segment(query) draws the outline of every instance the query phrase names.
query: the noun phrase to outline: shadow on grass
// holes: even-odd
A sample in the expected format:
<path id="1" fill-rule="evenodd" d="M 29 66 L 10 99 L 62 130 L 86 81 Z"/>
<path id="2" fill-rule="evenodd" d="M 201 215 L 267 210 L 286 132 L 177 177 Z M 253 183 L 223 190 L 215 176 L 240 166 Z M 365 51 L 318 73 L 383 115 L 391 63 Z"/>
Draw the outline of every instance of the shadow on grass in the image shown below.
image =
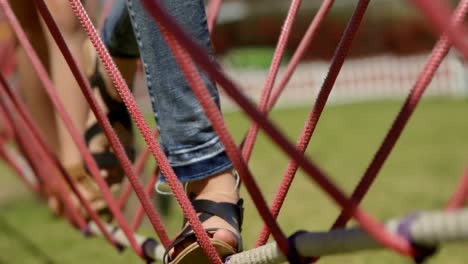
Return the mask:
<path id="1" fill-rule="evenodd" d="M 23 251 L 36 259 L 35 263 L 48 264 L 53 264 L 57 263 L 49 256 L 43 251 L 42 251 L 40 247 L 32 241 L 19 230 L 14 226 L 9 223 L 5 218 L 0 215 L 0 233 L 1 235 L 17 242 L 17 245 L 21 247 Z M 5 263 L 5 260 L 0 258 L 0 264 Z"/>

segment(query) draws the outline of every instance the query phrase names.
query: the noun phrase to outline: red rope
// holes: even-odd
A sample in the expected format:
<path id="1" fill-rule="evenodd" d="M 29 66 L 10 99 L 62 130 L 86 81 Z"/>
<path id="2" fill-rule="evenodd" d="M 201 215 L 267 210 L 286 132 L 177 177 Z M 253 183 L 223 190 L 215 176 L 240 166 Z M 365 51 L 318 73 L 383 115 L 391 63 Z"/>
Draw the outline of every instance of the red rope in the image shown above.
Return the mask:
<path id="1" fill-rule="evenodd" d="M 418 104 L 423 94 L 433 77 L 437 69 L 448 52 L 450 47 L 450 43 L 447 37 L 443 36 L 436 44 L 425 66 L 408 96 L 398 115 L 394 121 L 383 142 L 375 154 L 373 159 L 367 169 L 359 183 L 353 192 L 352 198 L 357 204 L 361 201 L 375 179 L 378 173 L 387 159 Z M 453 22 L 457 24 L 462 22 L 468 9 L 468 0 L 462 0 L 456 10 Z M 350 217 L 348 212 L 344 209 L 332 227 L 340 227 L 344 226 Z"/>
<path id="2" fill-rule="evenodd" d="M 218 17 L 222 2 L 221 0 L 210 0 L 210 1 L 207 8 L 207 23 L 209 31 L 212 35 Z"/>
<path id="3" fill-rule="evenodd" d="M 11 156 L 7 149 L 7 145 L 5 141 L 3 141 L 0 137 L 0 158 L 4 160 L 11 169 L 19 176 L 21 180 L 29 189 L 35 193 L 40 193 L 40 189 L 38 185 L 33 183 L 28 179 L 27 178 L 20 166 L 16 161 L 14 157 Z"/>
<path id="4" fill-rule="evenodd" d="M 8 149 L 7 140 L 13 137 L 9 136 L 4 138 L 0 136 L 0 156 L 10 167 L 20 178 L 26 185 L 32 191 L 39 194 L 41 190 L 39 187 L 38 183 L 34 183 L 29 180 L 26 176 L 18 163 L 16 158 L 12 156 Z M 10 125 L 9 129 L 11 129 L 9 133 L 13 135 L 15 134 L 13 127 L 9 124 L 11 124 L 6 112 L 6 103 L 4 100 L 0 100 L 0 111 L 2 114 L 2 122 Z"/>
<path id="5" fill-rule="evenodd" d="M 37 153 L 41 157 L 45 157 L 47 164 L 52 163 L 57 168 L 79 200 L 83 205 L 92 220 L 95 221 L 103 234 L 112 244 L 117 245 L 105 227 L 97 214 L 88 203 L 84 202 L 85 200 L 82 195 L 78 190 L 68 173 L 63 167 L 60 162 L 54 154 L 51 149 L 45 142 L 44 138 L 41 134 L 40 131 L 34 123 L 32 118 L 26 110 L 25 112 L 26 107 L 12 90 L 8 85 L 4 85 L 6 91 L 16 108 L 16 112 L 19 113 L 23 120 L 20 124 L 25 123 L 27 127 L 20 128 L 21 131 L 31 132 L 25 137 L 28 139 L 26 147 L 33 146 L 41 150 Z M 76 222 L 80 227 L 82 231 L 86 231 L 87 227 L 83 218 L 77 211 L 71 202 L 68 193 L 58 175 L 54 174 L 55 178 L 54 182 L 56 182 L 57 188 L 64 203 L 72 215 Z M 5 83 L 4 79 L 0 79 L 3 85 Z M 47 173 L 50 174 L 51 169 L 47 169 Z M 30 143 L 32 138 L 34 142 Z M 46 178 L 44 181 L 49 182 Z"/>
<path id="6" fill-rule="evenodd" d="M 358 2 L 355 10 L 339 43 L 331 63 L 329 71 L 327 75 L 313 107 L 312 111 L 310 112 L 300 137 L 296 146 L 297 150 L 304 153 L 308 145 L 318 123 L 334 84 L 342 67 L 361 22 L 369 3 L 369 0 L 362 0 Z M 298 164 L 292 159 L 288 164 L 282 181 L 280 185 L 272 205 L 272 211 L 274 216 L 277 217 L 295 174 L 298 168 Z M 267 241 L 269 233 L 267 228 L 264 227 L 260 236 L 255 245 L 256 246 L 263 245 Z"/>
<path id="7" fill-rule="evenodd" d="M 142 175 L 144 169 L 149 157 L 150 153 L 148 146 L 145 146 L 144 150 L 140 153 L 136 162 L 135 169 L 135 174 L 138 175 Z M 124 209 L 130 196 L 132 189 L 132 185 L 128 182 L 127 182 L 123 189 L 118 201 L 120 209 L 122 210 Z M 155 138 L 158 138 L 159 134 L 158 130 L 156 129 L 155 128 L 154 134 Z"/>
<path id="8" fill-rule="evenodd" d="M 5 101 L 10 98 L 6 95 L 2 95 L 6 92 L 2 92 L 1 95 L 3 104 L 0 104 L 0 108 L 7 113 L 6 117 L 10 123 L 14 125 L 14 131 L 16 131 L 15 137 L 17 145 L 28 162 L 31 168 L 34 172 L 39 181 L 40 187 L 41 185 L 43 193 L 50 193 L 53 189 L 52 185 L 46 180 L 49 175 L 45 173 L 44 165 L 41 161 L 41 157 L 38 155 L 37 146 L 33 145 L 27 148 L 27 135 L 25 135 L 26 131 L 19 128 L 20 124 L 16 121 L 18 118 L 16 114 L 18 111 L 11 109 L 13 106 L 10 101 Z M 3 84 L 0 84 L 0 88 L 2 88 L 2 91 L 6 89 Z"/>
<path id="9" fill-rule="evenodd" d="M 148 148 L 146 147 L 145 147 L 141 154 L 138 157 L 135 167 L 135 174 L 138 175 L 142 175 L 143 170 L 148 159 L 150 153 Z M 124 210 L 132 190 L 132 185 L 128 182 L 127 182 L 124 187 L 122 192 L 118 200 L 119 208 L 121 208 L 121 210 Z"/>
<path id="10" fill-rule="evenodd" d="M 304 36 L 289 63 L 277 87 L 273 91 L 271 98 L 268 103 L 267 112 L 271 110 L 281 95 L 293 74 L 296 68 L 307 49 L 314 38 L 317 32 L 319 27 L 322 23 L 324 19 L 329 12 L 335 0 L 324 0 L 316 15 L 315 15 Z"/>
<path id="11" fill-rule="evenodd" d="M 433 28 L 437 30 L 440 34 L 444 33 L 450 40 L 453 44 L 465 57 L 468 61 L 468 39 L 465 37 L 468 36 L 468 29 L 461 23 L 455 26 L 451 23 L 451 9 L 449 5 L 439 0 L 411 0 L 426 16 L 432 24 Z"/>
<path id="12" fill-rule="evenodd" d="M 325 175 L 319 168 L 300 153 L 288 141 L 266 118 L 263 114 L 257 111 L 256 109 L 240 91 L 238 87 L 222 73 L 218 67 L 211 62 L 209 57 L 203 52 L 203 48 L 199 46 L 177 26 L 175 21 L 169 16 L 161 11 L 159 4 L 156 2 L 144 0 L 148 10 L 155 19 L 161 21 L 161 24 L 170 29 L 170 31 L 184 46 L 201 68 L 204 70 L 225 89 L 226 93 L 237 102 L 240 107 L 253 119 L 257 120 L 258 124 L 263 128 L 266 133 L 283 151 L 296 160 L 306 173 L 330 195 L 338 204 L 344 208 L 354 208 L 353 215 L 358 222 L 362 227 L 366 231 L 377 241 L 403 254 L 412 254 L 413 251 L 409 243 L 404 238 L 390 234 L 373 218 L 365 213 L 343 194 Z"/>
<path id="13" fill-rule="evenodd" d="M 0 134 L 0 138 L 4 138 L 6 140 L 10 139 L 14 137 L 14 132 L 12 124 L 9 121 L 6 115 L 6 113 L 1 107 L 0 110 L 0 121 L 1 127 Z"/>
<path id="14" fill-rule="evenodd" d="M 246 160 L 248 160 L 252 150 L 256 135 L 258 131 L 258 126 L 262 127 L 273 140 L 280 145 L 280 147 L 292 157 L 293 157 L 298 164 L 302 166 L 307 173 L 323 188 L 344 208 L 345 208 L 342 214 L 349 219 L 353 215 L 363 227 L 366 230 L 380 242 L 399 251 L 404 254 L 410 254 L 412 251 L 407 242 L 400 238 L 384 232 L 381 226 L 372 218 L 362 211 L 353 200 L 348 200 L 336 186 L 326 178 L 325 174 L 321 173 L 319 169 L 312 163 L 307 160 L 303 155 L 293 148 L 291 144 L 270 124 L 266 117 L 256 110 L 236 88 L 236 86 L 227 79 L 218 71 L 214 68 L 209 68 L 215 66 L 207 64 L 206 58 L 204 58 L 205 54 L 192 54 L 195 60 L 201 60 L 201 65 L 208 68 L 210 73 L 222 80 L 221 84 L 224 84 L 229 95 L 235 99 L 238 103 L 257 123 L 254 124 L 251 129 L 256 132 L 248 132 L 254 136 L 247 137 L 248 139 L 252 137 L 254 139 L 247 140 L 245 149 Z M 173 21 L 169 18 L 163 16 L 160 22 L 164 25 L 162 30 L 167 40 L 174 52 L 177 59 L 181 64 L 182 68 L 193 88 L 195 93 L 199 99 L 218 133 L 220 134 L 220 137 L 225 145 L 229 156 L 240 172 L 249 191 L 258 188 L 245 163 L 240 156 L 235 146 L 235 143 L 227 132 L 227 130 L 222 121 L 222 118 L 213 101 L 208 98 L 210 98 L 204 86 L 203 82 L 199 76 L 195 67 L 192 63 L 187 53 L 183 51 L 176 41 L 164 30 L 164 26 L 170 28 L 175 37 L 182 39 L 187 46 L 187 49 L 195 50 L 200 48 L 192 44 L 183 33 L 179 32 L 177 27 L 171 28 Z M 447 35 L 442 38 L 436 46 L 434 50 L 435 55 L 431 56 L 429 61 L 407 100 L 384 141 L 384 142 L 374 158 L 362 180 L 358 186 L 355 193 L 359 196 L 361 191 L 363 197 L 367 190 L 360 189 L 360 185 L 366 178 L 367 172 L 371 170 L 371 174 L 374 173 L 374 178 L 391 151 L 409 118 L 414 110 L 431 78 L 433 77 L 435 70 L 438 66 L 447 52 L 449 47 L 448 38 L 454 41 L 456 45 L 463 48 L 462 51 L 468 54 L 464 48 L 465 43 L 461 41 L 457 41 L 457 35 L 454 34 L 456 27 L 448 27 L 443 20 L 445 18 L 441 16 L 433 17 L 431 18 L 435 20 L 436 25 L 442 25 L 441 29 L 448 29 Z M 260 111 L 263 112 L 269 108 L 269 95 L 271 92 L 278 69 L 279 65 L 282 55 L 275 52 L 275 56 L 273 60 L 272 66 L 264 91 L 264 96 L 262 96 L 260 104 Z M 314 125 L 314 121 L 312 117 L 315 111 L 311 113 L 311 118 L 310 122 L 313 126 L 308 139 L 304 140 L 308 142 L 317 122 L 321 112 L 325 104 L 327 96 L 321 97 L 319 94 L 319 98 L 325 98 L 321 107 L 318 99 L 314 109 L 322 107 L 318 112 L 318 116 Z M 212 247 L 202 244 L 207 242 L 203 240 L 203 236 L 200 237 L 200 242 L 208 254 L 212 261 L 218 263 L 220 259 L 215 256 L 211 256 Z M 423 5 L 429 1 L 417 0 L 413 0 L 418 3 L 425 12 L 433 16 L 430 12 L 435 11 L 428 7 L 430 4 Z M 268 218 L 269 214 L 265 216 L 262 211 L 262 198 L 254 197 L 255 195 L 251 193 L 257 207 L 262 216 Z M 139 185 L 138 180 L 134 174 L 133 176 L 129 176 L 130 181 L 133 185 Z M 119 152 L 119 146 L 123 156 L 123 149 L 117 138 L 117 143 L 114 143 L 113 147 L 116 148 L 116 152 Z M 157 3 L 148 3 L 148 1 L 144 1 L 146 5 L 158 8 L 159 7 Z M 106 130 L 106 134 L 109 138 L 111 142 L 116 139 L 115 133 L 110 135 L 109 136 Z M 150 12 L 160 15 L 161 9 L 150 9 Z M 130 162 L 124 157 L 122 163 L 127 166 L 127 170 L 131 171 L 131 165 L 125 164 L 125 158 L 129 164 Z M 132 113 L 132 117 L 139 114 L 138 110 L 132 109 L 129 107 Z M 158 156 L 158 147 L 153 147 L 152 153 L 156 156 Z M 184 204 L 186 197 L 182 198 L 178 197 L 179 203 Z M 465 3 L 464 13 L 468 5 L 468 1 L 463 2 L 459 5 L 461 6 Z M 151 215 L 142 200 L 142 205 L 146 212 Z M 141 213 L 135 217 L 141 219 L 137 221 L 141 221 L 142 213 L 143 212 L 140 207 Z M 300 151 L 304 151 L 307 143 L 301 147 L 299 146 Z M 325 90 L 327 81 L 326 79 L 324 85 L 322 88 L 321 93 Z M 116 81 L 121 81 L 121 76 L 114 77 L 113 81 L 116 82 L 114 79 L 119 79 Z M 332 79 L 328 93 L 330 92 L 334 82 Z M 106 125 L 105 121 L 108 121 L 104 118 L 100 121 L 98 116 L 98 120 Z M 270 101 L 272 105 L 276 100 L 274 96 Z M 130 103 L 125 102 L 127 106 L 135 102 L 128 99 Z M 279 247 L 283 249 L 281 245 L 281 240 L 277 239 Z M 194 231 L 199 223 L 199 222 L 195 221 L 194 226 Z M 371 183 L 363 183 L 368 187 L 362 187 L 368 189 Z M 175 191 L 181 191 L 176 187 L 170 186 Z M 278 48 L 281 50 L 280 46 L 282 42 L 280 37 Z M 121 92 L 119 89 L 119 93 L 124 93 L 127 97 L 130 93 Z M 67 181 L 73 186 L 73 182 L 68 178 Z M 374 162 L 377 164 L 375 169 L 372 169 Z M 279 57 L 279 61 L 274 60 L 277 55 Z M 90 90 L 89 86 L 81 89 Z M 101 111 L 102 116 L 103 115 L 101 110 L 97 108 L 96 112 Z M 339 68 L 336 72 L 335 80 L 339 70 Z M 137 183 L 132 182 L 132 177 Z M 0 0 L 0 4 L 4 2 L 4 0 Z M 85 95 L 90 91 L 84 91 Z M 101 179 L 103 183 L 105 188 L 105 182 Z M 275 220 L 274 221 L 274 226 L 277 225 Z M 190 208 L 186 209 L 191 213 Z M 282 233 L 278 226 L 279 233 Z M 383 154 L 379 154 L 382 149 Z M 183 193 L 178 195 L 183 197 Z M 99 186 L 99 180 L 95 179 L 98 183 Z M 87 203 L 84 199 L 83 204 Z M 107 124 L 110 130 L 110 124 Z M 171 170 L 167 168 L 163 168 L 166 170 Z M 69 62 L 73 69 L 72 63 Z M 146 132 L 146 128 L 145 128 L 143 133 Z M 134 186 L 133 187 L 138 191 L 138 189 Z M 467 187 L 463 190 L 466 192 Z M 67 57 L 67 53 L 63 56 Z M 468 178 L 465 174 L 464 178 Z M 111 196 L 108 200 L 112 200 Z M 114 66 L 111 61 L 111 66 Z M 116 210 L 117 214 L 120 211 Z M 77 77 L 78 81 L 81 79 Z M 174 183 L 170 184 L 168 185 L 174 185 Z M 359 3 L 365 2 L 364 0 Z M 365 5 L 367 6 L 368 0 Z M 53 30 L 50 31 L 54 34 Z M 89 104 L 93 107 L 92 103 Z M 144 193 L 142 196 L 145 198 Z M 288 18 L 285 23 L 286 25 Z M 80 77 L 84 79 L 81 75 Z"/>
<path id="15" fill-rule="evenodd" d="M 300 7 L 302 0 L 292 0 L 288 13 L 283 25 L 283 29 L 280 35 L 277 46 L 275 50 L 269 72 L 267 77 L 266 82 L 261 94 L 258 108 L 260 112 L 267 112 L 268 101 L 276 79 L 279 69 L 285 50 L 290 34 L 291 30 Z M 257 124 L 253 122 L 245 139 L 242 149 L 242 157 L 248 162 L 250 158 L 258 133 L 259 128 Z"/>
<path id="16" fill-rule="evenodd" d="M 453 195 L 448 203 L 447 207 L 447 211 L 453 211 L 462 207 L 466 202 L 468 198 L 468 167 L 464 170 L 464 175 L 462 176 L 460 181 L 458 185 L 457 184 L 457 189 Z"/>
<path id="17" fill-rule="evenodd" d="M 32 165 L 38 177 L 40 177 L 41 183 L 45 185 L 48 193 L 53 193 L 55 188 L 50 184 L 51 180 L 48 179 L 50 172 L 55 170 L 49 168 L 44 169 L 45 164 L 49 164 L 46 159 L 44 163 L 43 161 L 44 157 L 48 156 L 42 153 L 37 144 L 31 144 L 30 141 L 42 138 L 39 134 L 33 136 L 29 135 L 34 131 L 32 128 L 32 121 L 26 117 L 26 112 L 22 109 L 26 109 L 24 107 L 20 107 L 20 100 L 16 99 L 15 94 L 9 91 L 6 81 L 2 79 L 2 87 L 4 87 L 5 93 L 9 95 L 11 100 L 16 104 L 16 112 L 20 113 L 25 120 L 29 120 L 27 124 L 29 128 L 22 127 L 17 129 L 18 135 L 24 135 L 18 137 L 18 142 L 22 148 L 23 153 L 25 153 Z M 38 72 L 42 73 L 41 78 L 48 79 L 45 71 L 32 47 L 28 41 L 22 29 L 12 11 L 9 5 L 5 0 L 1 0 L 0 4 L 8 21 L 15 32 L 19 41 L 23 46 L 25 51 L 32 60 L 33 65 L 39 66 L 35 68 L 40 70 Z M 70 203 L 66 201 L 69 199 L 65 198 L 64 203 L 70 208 Z M 61 185 L 57 186 L 60 190 Z M 51 85 L 50 79 L 48 85 Z M 63 190 L 59 191 L 63 194 Z"/>
<path id="18" fill-rule="evenodd" d="M 68 193 L 65 189 L 64 183 L 60 179 L 60 175 L 50 172 L 55 172 L 55 165 L 60 164 L 57 159 L 55 163 L 54 161 L 53 155 L 49 147 L 45 143 L 41 134 L 26 111 L 24 106 L 13 92 L 4 78 L 0 73 L 0 83 L 3 88 L 2 96 L 8 97 L 15 108 L 15 111 L 20 119 L 14 121 L 18 125 L 18 129 L 24 132 L 25 137 L 27 140 L 27 148 L 34 146 L 36 154 L 42 161 L 41 173 L 50 175 L 42 178 L 46 182 L 53 182 L 55 187 L 49 187 L 49 190 L 58 190 L 61 198 L 69 214 L 70 220 L 72 224 L 77 224 L 82 230 L 86 230 L 86 223 L 73 204 Z M 25 145 L 25 141 L 19 144 Z M 24 139 L 19 137 L 21 141 Z M 65 172 L 64 176 L 68 176 Z M 50 177 L 54 177 L 51 180 Z"/>
<path id="19" fill-rule="evenodd" d="M 148 192 L 148 196 L 152 197 L 154 193 L 155 189 L 155 185 L 158 179 L 159 170 L 157 166 L 153 173 L 150 178 L 150 179 L 147 184 L 146 189 L 147 194 Z M 134 232 L 138 229 L 141 224 L 143 217 L 144 212 L 144 208 L 140 204 L 138 207 L 137 211 L 131 225 L 131 227 Z"/>
<path id="20" fill-rule="evenodd" d="M 203 243 L 203 241 L 211 247 L 211 261 L 219 260 L 215 263 L 221 263 L 220 260 L 211 244 L 207 235 L 198 219 L 197 215 L 190 202 L 185 194 L 183 189 L 159 145 L 156 141 L 150 129 L 137 105 L 126 84 L 111 58 L 104 45 L 100 39 L 97 33 L 79 0 L 70 0 L 73 9 L 89 37 L 98 54 L 104 66 L 121 97 L 128 109 L 138 128 L 141 132 L 150 150 L 157 161 L 159 166 L 174 194 L 190 224 L 191 224 L 198 239 Z M 153 212 L 155 212 L 145 192 L 141 186 L 137 189 L 134 182 L 137 182 L 136 177 L 128 174 L 127 175 L 142 203 L 149 218 L 152 223 L 156 222 Z M 162 243 L 166 248 L 169 244 L 169 240 L 160 236 Z M 204 247 L 205 251 L 208 248 Z"/>
<path id="21" fill-rule="evenodd" d="M 115 218 L 124 231 L 129 242 L 138 254 L 142 257 L 141 250 L 136 242 L 127 225 L 123 216 L 116 206 L 111 194 L 105 182 L 100 175 L 99 170 L 94 160 L 88 150 L 82 137 L 75 129 L 70 118 L 60 100 L 58 97 L 50 79 L 47 77 L 47 73 L 31 46 L 18 22 L 14 16 L 6 0 L 0 0 L 0 2 L 18 38 L 31 61 L 43 85 L 59 115 L 62 119 L 67 129 L 71 135 L 84 159 L 85 163 L 89 169 L 91 173 L 102 192 Z M 48 26 L 55 26 L 56 31 L 52 34 L 55 38 L 59 32 L 45 4 L 41 1 L 35 1 L 40 12 L 43 16 L 44 20 Z M 65 43 L 62 38 L 62 42 L 57 44 L 62 48 Z M 87 82 L 83 79 L 78 83 L 87 85 Z M 86 200 L 84 200 L 85 207 L 91 208 Z M 96 218 L 97 223 L 102 220 Z M 106 232 L 106 230 L 102 228 L 101 232 Z M 68 50 L 66 46 L 64 47 Z"/>
<path id="22" fill-rule="evenodd" d="M 144 1 L 146 8 L 150 13 L 158 24 L 162 33 L 172 52 L 188 81 L 195 95 L 201 104 L 206 114 L 224 146 L 229 157 L 238 171 L 258 210 L 260 215 L 264 221 L 268 223 L 277 242 L 279 248 L 286 254 L 287 252 L 287 241 L 285 236 L 280 229 L 277 223 L 269 212 L 268 208 L 259 188 L 242 158 L 240 153 L 233 139 L 230 135 L 224 123 L 223 118 L 218 108 L 212 99 L 191 58 L 182 48 L 170 33 L 175 29 L 182 30 L 176 25 L 167 26 L 163 24 L 163 20 L 170 19 L 170 16 L 162 12 L 158 4 L 150 1 Z M 204 54 L 207 53 L 200 51 Z"/>
<path id="23" fill-rule="evenodd" d="M 100 124 L 114 151 L 125 173 L 129 179 L 139 198 L 143 205 L 148 208 L 149 216 L 152 220 L 153 227 L 164 243 L 168 243 L 168 237 L 157 214 L 151 206 L 150 200 L 145 194 L 142 186 L 132 169 L 132 165 L 125 153 L 123 147 L 108 120 L 106 116 L 100 108 L 86 79 L 80 70 L 66 44 L 44 2 L 44 1 L 35 0 L 37 7 L 47 26 L 68 64 L 92 110 Z M 94 160 L 86 149 L 83 138 L 76 134 L 72 135 L 74 139 L 81 149 L 83 148 L 82 154 L 85 159 L 90 159 L 86 164 L 92 163 L 89 169 L 99 187 L 104 198 L 105 198 L 110 209 L 125 235 L 131 245 L 139 255 L 143 257 L 141 249 L 138 245 L 133 235 L 129 226 L 103 178 L 99 175 L 99 170 Z M 87 17 L 87 15 L 83 8 L 84 15 Z M 76 7 L 72 5 L 74 11 Z"/>
<path id="24" fill-rule="evenodd" d="M 15 52 L 15 43 L 13 39 L 9 39 L 8 41 L 1 41 L 4 43 L 0 43 L 0 61 L 2 62 L 0 66 L 0 73 L 4 74 L 4 76 L 8 77 L 12 76 L 11 75 L 14 71 L 16 63 Z M 2 17 L 1 19 L 0 17 L 0 24 L 3 20 Z"/>

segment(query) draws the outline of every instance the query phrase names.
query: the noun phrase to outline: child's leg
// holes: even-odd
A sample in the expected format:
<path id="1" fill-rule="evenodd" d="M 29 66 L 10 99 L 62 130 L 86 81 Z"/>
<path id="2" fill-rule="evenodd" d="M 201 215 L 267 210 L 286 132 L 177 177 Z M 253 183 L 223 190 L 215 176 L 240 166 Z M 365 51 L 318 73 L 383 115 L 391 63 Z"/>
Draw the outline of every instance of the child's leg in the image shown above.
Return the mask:
<path id="1" fill-rule="evenodd" d="M 59 145 L 55 120 L 54 109 L 29 59 L 20 44 L 18 42 L 16 50 L 17 68 L 18 72 L 19 88 L 21 94 L 29 111 L 51 148 L 58 154 L 59 149 Z M 47 67 L 49 66 L 47 45 L 36 11 L 29 1 L 23 0 L 9 1 L 15 14 L 19 20 L 29 39 L 43 64 Z"/>
<path id="2" fill-rule="evenodd" d="M 141 54 L 154 111 L 160 133 L 160 142 L 174 170 L 180 181 L 189 183 L 187 187 L 188 194 L 195 200 L 206 200 L 236 204 L 239 199 L 237 182 L 231 171 L 232 165 L 224 150 L 223 146 L 191 89 L 158 28 L 142 7 L 139 0 L 127 0 L 130 16 L 134 24 L 135 33 L 139 41 Z M 162 2 L 166 9 L 189 34 L 211 53 L 210 37 L 207 28 L 203 0 L 163 0 Z M 240 241 L 233 235 L 239 232 L 233 224 L 218 216 L 214 216 L 203 222 L 204 228 L 221 228 L 214 233 L 213 238 L 221 240 L 235 248 Z M 219 97 L 216 87 L 206 74 L 200 73 L 213 98 L 219 105 Z M 179 244 L 170 255 L 176 255 L 185 248 L 187 243 L 193 243 L 192 239 Z"/>
<path id="3" fill-rule="evenodd" d="M 81 136 L 84 133 L 86 120 L 89 111 L 89 107 L 80 89 L 63 56 L 51 35 L 47 32 L 46 36 L 50 60 L 50 72 L 52 80 L 56 88 L 61 101 L 65 105 L 74 125 Z M 70 50 L 76 59 L 79 66 L 83 66 L 82 59 L 82 49 L 86 36 L 73 12 L 73 11 L 68 1 L 52 0 L 46 0 L 46 3 L 60 30 Z M 75 166 L 82 163 L 81 155 L 73 140 L 61 119 L 56 115 L 57 120 L 58 136 L 60 144 L 60 158 L 65 167 Z"/>

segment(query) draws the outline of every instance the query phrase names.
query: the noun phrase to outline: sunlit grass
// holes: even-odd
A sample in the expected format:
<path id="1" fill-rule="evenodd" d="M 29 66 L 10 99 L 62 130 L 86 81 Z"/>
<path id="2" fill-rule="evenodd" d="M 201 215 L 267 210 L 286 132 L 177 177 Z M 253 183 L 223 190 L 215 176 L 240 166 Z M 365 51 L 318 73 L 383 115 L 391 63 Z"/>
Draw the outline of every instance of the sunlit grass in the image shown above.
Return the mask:
<path id="1" fill-rule="evenodd" d="M 363 203 L 363 208 L 381 220 L 402 215 L 420 209 L 443 209 L 454 188 L 468 159 L 468 123 L 466 119 L 468 112 L 468 100 L 440 98 L 423 100 Z M 0 192 L 10 193 L 0 201 L 0 263 L 140 263 L 135 255 L 129 249 L 122 254 L 117 253 L 102 239 L 86 239 L 62 220 L 54 219 L 43 204 L 25 190 L 10 172 L 1 167 Z M 348 105 L 333 105 L 326 108 L 306 154 L 331 177 L 348 194 L 362 175 L 399 109 L 401 102 L 391 101 L 381 101 Z M 281 212 L 279 223 L 287 235 L 299 229 L 314 230 L 326 230 L 339 212 L 338 207 L 303 173 L 299 172 Z M 251 168 L 267 201 L 271 201 L 287 162 L 286 157 L 262 133 L 255 147 L 251 162 Z M 293 108 L 274 111 L 271 117 L 292 142 L 296 141 L 308 113 L 308 108 Z M 321 263 L 412 263 L 410 259 L 402 258 L 388 251 L 355 253 L 341 256 L 323 258 Z M 243 195 L 246 201 L 246 208 L 243 234 L 246 248 L 251 248 L 261 227 L 262 223 L 244 188 Z M 468 243 L 461 243 L 442 247 L 440 253 L 428 263 L 468 263 L 468 256 L 465 249 Z M 238 142 L 250 124 L 244 115 L 237 113 L 225 113 L 226 122 Z M 174 235 L 180 226 L 181 216 L 176 204 L 172 202 L 169 216 L 164 219 L 170 234 Z"/>

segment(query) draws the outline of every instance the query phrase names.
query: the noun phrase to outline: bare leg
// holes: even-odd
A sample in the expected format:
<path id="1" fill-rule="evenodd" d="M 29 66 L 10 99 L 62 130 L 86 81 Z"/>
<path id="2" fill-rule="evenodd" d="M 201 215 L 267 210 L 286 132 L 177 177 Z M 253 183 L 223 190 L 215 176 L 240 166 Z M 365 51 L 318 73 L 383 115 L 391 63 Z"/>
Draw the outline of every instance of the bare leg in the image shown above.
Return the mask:
<path id="1" fill-rule="evenodd" d="M 20 92 L 28 109 L 36 123 L 39 127 L 47 142 L 57 155 L 59 150 L 59 146 L 53 107 L 48 96 L 47 96 L 37 75 L 22 47 L 18 44 L 16 51 L 16 56 L 18 65 L 19 83 Z M 46 43 L 35 8 L 27 7 L 31 6 L 29 1 L 21 0 L 10 1 L 14 11 L 25 31 L 30 41 L 45 67 L 48 67 L 48 52 Z"/>
<path id="2" fill-rule="evenodd" d="M 79 135 L 83 135 L 89 107 L 78 85 L 55 42 L 48 32 L 46 36 L 48 47 L 50 62 L 50 71 L 52 79 L 55 85 L 59 96 L 62 102 L 66 107 L 74 125 L 78 131 Z M 76 59 L 79 66 L 83 66 L 82 57 L 82 49 L 86 36 L 72 10 L 68 1 L 54 0 L 46 0 L 49 9 L 58 25 L 63 36 L 70 50 Z M 57 122 L 58 136 L 60 144 L 60 157 L 65 167 L 75 166 L 82 162 L 81 155 L 73 140 L 61 119 L 56 114 Z"/>

